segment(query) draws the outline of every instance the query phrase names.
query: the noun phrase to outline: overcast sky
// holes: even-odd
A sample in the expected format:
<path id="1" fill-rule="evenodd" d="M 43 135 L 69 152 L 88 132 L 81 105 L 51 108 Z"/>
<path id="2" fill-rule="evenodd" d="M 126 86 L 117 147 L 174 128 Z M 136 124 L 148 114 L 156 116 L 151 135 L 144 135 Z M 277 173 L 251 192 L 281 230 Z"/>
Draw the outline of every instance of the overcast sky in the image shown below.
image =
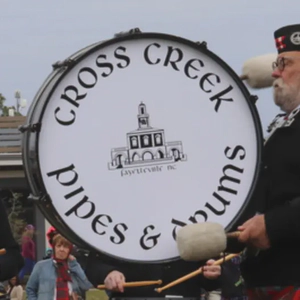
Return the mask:
<path id="1" fill-rule="evenodd" d="M 146 32 L 157 32 L 173 34 L 196 41 L 206 41 L 210 50 L 222 58 L 239 74 L 244 61 L 251 57 L 263 54 L 275 52 L 273 33 L 279 27 L 300 22 L 300 0 L 274 0 L 270 1 L 254 0 L 250 1 L 242 0 L 154 0 L 150 1 L 136 0 L 24 0 L 0 0 L 0 91 L 7 99 L 7 105 L 14 105 L 14 93 L 17 89 L 22 92 L 22 96 L 30 103 L 40 86 L 52 70 L 51 65 L 58 60 L 62 60 L 78 50 L 95 42 L 113 37 L 115 33 L 137 27 Z M 271 88 L 257 91 L 250 90 L 250 92 L 259 96 L 258 107 L 264 128 L 278 110 L 273 104 Z"/>

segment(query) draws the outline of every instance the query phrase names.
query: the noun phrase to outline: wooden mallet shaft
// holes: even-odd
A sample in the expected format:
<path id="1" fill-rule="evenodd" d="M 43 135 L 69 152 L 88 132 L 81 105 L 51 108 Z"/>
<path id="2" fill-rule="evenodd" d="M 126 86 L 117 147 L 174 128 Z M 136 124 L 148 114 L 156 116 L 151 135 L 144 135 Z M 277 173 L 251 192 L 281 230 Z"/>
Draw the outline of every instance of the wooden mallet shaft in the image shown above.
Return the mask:
<path id="1" fill-rule="evenodd" d="M 194 277 L 202 273 L 202 269 L 204 268 L 201 268 L 184 276 L 164 286 L 160 288 L 155 289 L 157 293 L 158 292 L 159 293 L 166 289 L 170 288 L 185 281 Z M 223 263 L 225 261 L 231 260 L 233 258 L 240 255 L 240 253 L 236 254 L 230 254 L 225 257 L 215 261 L 213 264 L 214 265 L 219 265 Z"/>
<path id="2" fill-rule="evenodd" d="M 239 76 L 242 81 L 249 79 L 248 78 L 248 76 L 243 74 L 244 75 L 241 75 Z"/>
<path id="3" fill-rule="evenodd" d="M 125 282 L 123 285 L 124 288 L 131 287 L 150 286 L 148 285 L 158 285 L 162 284 L 162 280 L 159 280 L 155 281 L 143 281 L 129 282 Z M 104 284 L 96 286 L 99 289 L 106 289 L 105 285 Z"/>
<path id="4" fill-rule="evenodd" d="M 234 231 L 236 232 L 232 232 L 226 233 L 226 237 L 229 238 L 238 238 L 241 232 L 239 231 Z"/>
<path id="5" fill-rule="evenodd" d="M 6 249 L 2 248 L 4 249 L 0 249 L 0 255 L 5 255 L 6 253 Z"/>

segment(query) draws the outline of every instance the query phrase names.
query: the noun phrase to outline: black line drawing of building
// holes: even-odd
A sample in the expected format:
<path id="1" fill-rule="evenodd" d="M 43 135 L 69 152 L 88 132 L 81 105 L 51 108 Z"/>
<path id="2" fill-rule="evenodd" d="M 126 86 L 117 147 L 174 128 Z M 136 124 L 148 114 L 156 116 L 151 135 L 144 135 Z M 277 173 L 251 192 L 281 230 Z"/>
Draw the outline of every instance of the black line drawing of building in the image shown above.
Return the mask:
<path id="1" fill-rule="evenodd" d="M 127 133 L 127 147 L 115 148 L 111 149 L 111 161 L 108 165 L 109 170 L 122 169 L 120 168 L 138 167 L 148 165 L 154 165 L 168 163 L 174 163 L 187 160 L 187 156 L 183 152 L 182 141 L 166 142 L 165 139 L 165 134 L 164 129 L 151 128 L 149 120 L 149 114 L 147 113 L 146 106 L 142 101 L 138 107 L 138 129 Z"/>

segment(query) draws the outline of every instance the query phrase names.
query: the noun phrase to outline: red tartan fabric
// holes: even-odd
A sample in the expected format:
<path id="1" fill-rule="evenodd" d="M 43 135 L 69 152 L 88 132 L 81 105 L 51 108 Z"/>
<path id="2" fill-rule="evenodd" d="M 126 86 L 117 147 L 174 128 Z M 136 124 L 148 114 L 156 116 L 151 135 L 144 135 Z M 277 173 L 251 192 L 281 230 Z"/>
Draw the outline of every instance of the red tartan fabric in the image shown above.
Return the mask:
<path id="1" fill-rule="evenodd" d="M 56 289 L 56 299 L 59 300 L 69 300 L 70 298 L 68 284 L 68 282 L 72 282 L 71 276 L 70 276 L 68 268 L 68 264 L 66 260 L 63 260 L 55 259 L 56 264 L 57 268 L 57 272 Z"/>
<path id="2" fill-rule="evenodd" d="M 270 287 L 266 288 L 260 288 L 248 290 L 248 299 L 251 300 L 300 300 L 300 289 L 293 286 L 289 286 L 289 287 L 280 288 L 274 287 L 275 288 Z"/>

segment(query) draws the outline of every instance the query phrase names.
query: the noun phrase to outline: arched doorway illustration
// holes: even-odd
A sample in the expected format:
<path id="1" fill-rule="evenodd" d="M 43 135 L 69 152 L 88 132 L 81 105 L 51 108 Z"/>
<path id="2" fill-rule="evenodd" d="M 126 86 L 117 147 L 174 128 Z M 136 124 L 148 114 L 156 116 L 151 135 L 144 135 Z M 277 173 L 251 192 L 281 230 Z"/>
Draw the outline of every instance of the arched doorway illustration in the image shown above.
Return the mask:
<path id="1" fill-rule="evenodd" d="M 158 150 L 157 154 L 157 158 L 160 159 L 164 158 L 164 153 L 160 150 Z"/>
<path id="2" fill-rule="evenodd" d="M 132 161 L 139 161 L 140 160 L 139 156 L 137 152 L 135 152 L 132 156 Z"/>
<path id="3" fill-rule="evenodd" d="M 149 151 L 147 151 L 143 153 L 142 159 L 145 160 L 153 160 L 154 158 L 153 154 Z"/>

